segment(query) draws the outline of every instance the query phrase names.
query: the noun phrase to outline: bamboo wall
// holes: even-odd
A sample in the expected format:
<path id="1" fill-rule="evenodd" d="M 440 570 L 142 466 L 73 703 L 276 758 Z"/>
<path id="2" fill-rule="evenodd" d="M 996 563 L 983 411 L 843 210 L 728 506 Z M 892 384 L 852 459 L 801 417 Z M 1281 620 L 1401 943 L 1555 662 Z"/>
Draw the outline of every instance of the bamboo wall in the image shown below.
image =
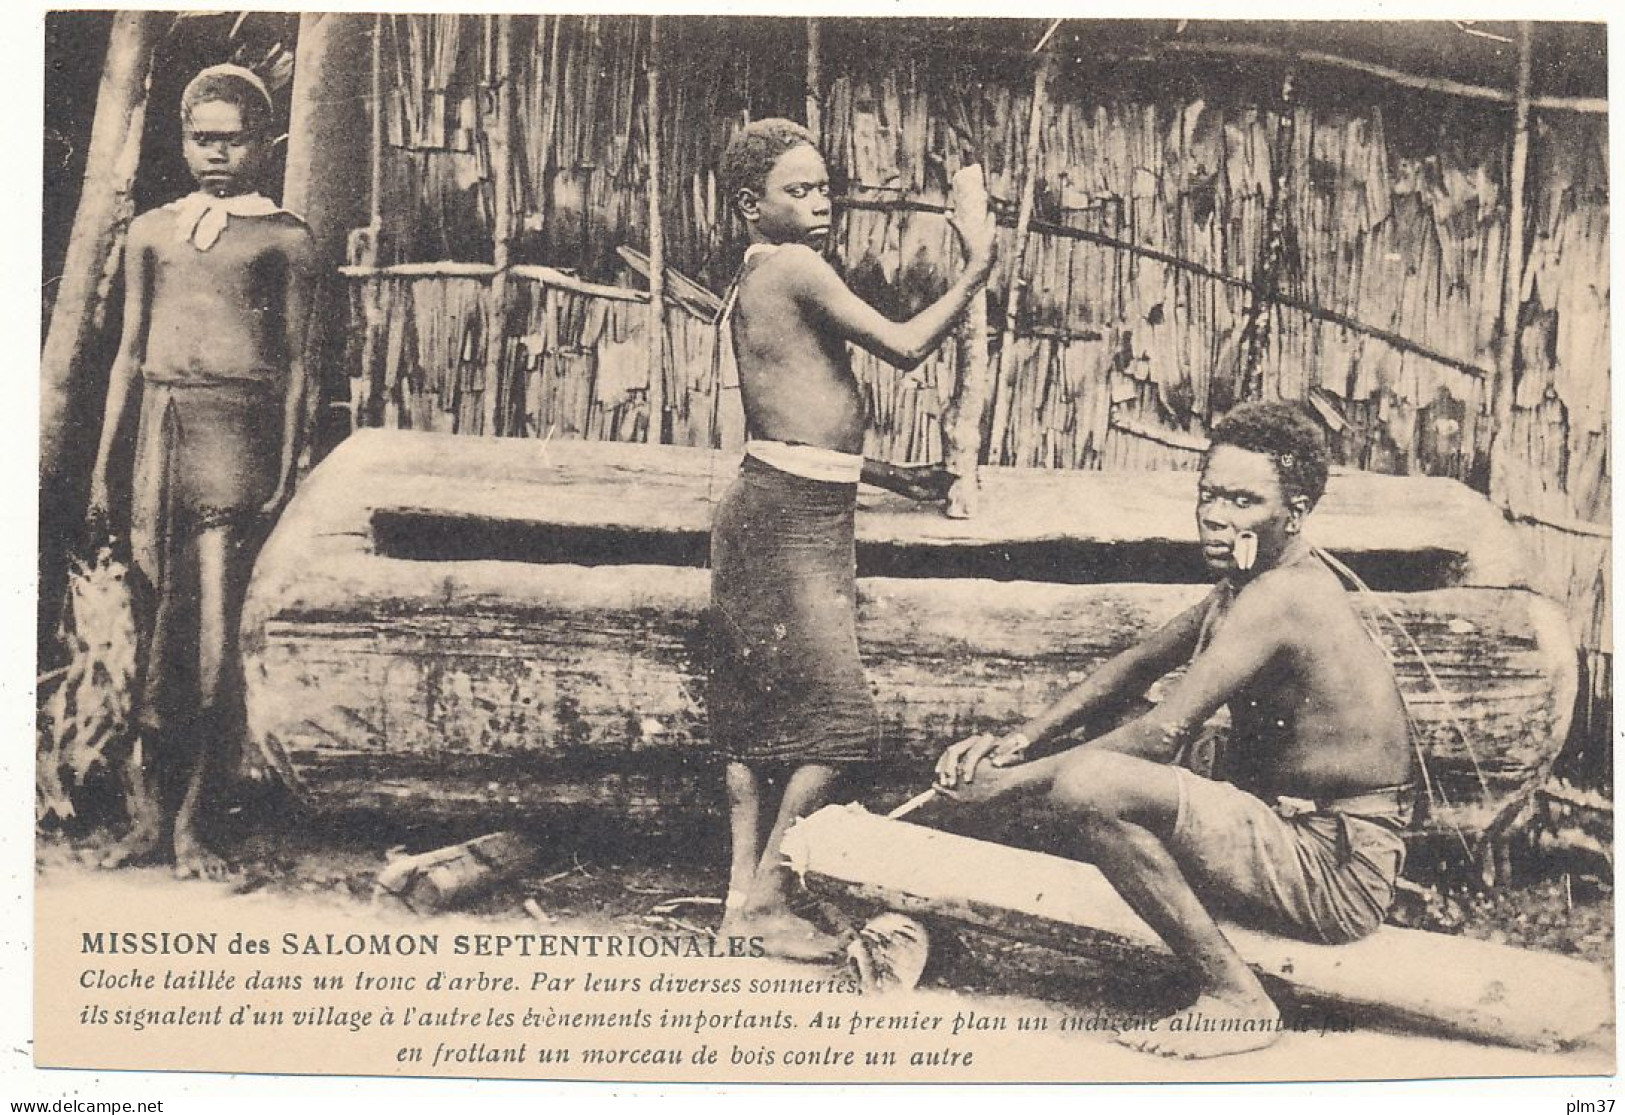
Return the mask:
<path id="1" fill-rule="evenodd" d="M 1506 238 L 1510 109 L 1376 84 L 1318 90 L 1311 76 L 1258 67 L 1244 74 L 1191 61 L 1175 79 L 1133 66 L 1060 65 L 1041 113 L 1035 219 L 1021 270 L 1027 286 L 996 382 L 984 460 L 1065 468 L 1194 468 L 1208 423 L 1243 396 L 1303 399 L 1322 418 L 1341 462 L 1384 472 L 1449 475 L 1486 488 Z M 1513 422 L 1496 447 L 1507 463 L 1509 512 L 1522 522 L 1537 588 L 1568 604 L 1602 700 L 1609 676 L 1608 240 L 1605 118 L 1537 111 L 1533 124 Z M 508 435 L 641 439 L 647 430 L 647 307 L 528 285 L 501 311 L 481 303 L 483 284 L 463 279 L 357 280 L 354 396 L 360 421 Z M 821 61 L 822 142 L 837 183 L 854 202 L 838 216 L 835 246 L 853 287 L 896 317 L 917 309 L 944 288 L 956 249 L 943 216 L 904 207 L 942 205 L 956 168 L 981 161 L 998 211 L 1011 223 L 1023 164 L 1033 65 L 891 39 L 879 45 L 838 24 Z M 514 258 L 610 279 L 617 245 L 646 246 L 648 21 L 623 17 L 515 17 Z M 491 258 L 493 19 L 434 15 L 385 17 L 384 218 L 395 260 Z M 739 229 L 724 212 L 713 172 L 729 135 L 749 117 L 802 114 L 799 21 L 666 20 L 662 191 L 668 265 L 720 290 L 737 260 Z M 871 455 L 910 462 L 941 457 L 940 417 L 957 377 L 952 345 L 907 376 L 859 352 L 854 361 L 872 409 Z M 711 439 L 711 342 L 703 315 L 672 303 L 665 391 L 673 440 L 704 445 Z M 501 331 L 499 373 L 486 375 L 490 332 Z M 1002 277 L 990 292 L 996 331 L 1005 319 Z M 1000 258 L 1018 254 L 1007 227 Z M 494 382 L 495 409 L 476 397 Z"/>

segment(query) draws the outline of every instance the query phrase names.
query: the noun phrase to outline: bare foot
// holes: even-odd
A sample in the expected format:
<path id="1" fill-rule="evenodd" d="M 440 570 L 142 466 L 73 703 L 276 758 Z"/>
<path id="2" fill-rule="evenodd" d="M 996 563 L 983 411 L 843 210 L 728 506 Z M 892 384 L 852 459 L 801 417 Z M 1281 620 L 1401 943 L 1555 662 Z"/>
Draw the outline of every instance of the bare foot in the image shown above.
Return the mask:
<path id="1" fill-rule="evenodd" d="M 1195 1059 L 1229 1055 L 1263 1048 L 1273 1043 L 1280 1034 L 1280 1013 L 1267 995 L 1238 1001 L 1203 995 L 1189 1007 L 1145 1027 L 1120 1031 L 1114 1040 L 1133 1049 L 1170 1058 Z"/>
<path id="2" fill-rule="evenodd" d="M 96 861 L 97 866 L 104 869 L 113 869 L 150 863 L 159 859 L 162 853 L 163 835 L 160 827 L 138 821 L 125 836 L 102 854 Z"/>
<path id="3" fill-rule="evenodd" d="M 195 838 L 177 835 L 175 842 L 175 856 L 174 875 L 180 879 L 196 878 L 213 881 L 238 881 L 243 873 L 238 865 L 211 851 Z"/>
<path id="4" fill-rule="evenodd" d="M 743 913 L 724 921 L 724 932 L 743 936 L 761 936 L 765 955 L 800 961 L 818 961 L 835 959 L 842 952 L 843 941 L 821 930 L 810 921 L 787 911 L 767 913 Z"/>

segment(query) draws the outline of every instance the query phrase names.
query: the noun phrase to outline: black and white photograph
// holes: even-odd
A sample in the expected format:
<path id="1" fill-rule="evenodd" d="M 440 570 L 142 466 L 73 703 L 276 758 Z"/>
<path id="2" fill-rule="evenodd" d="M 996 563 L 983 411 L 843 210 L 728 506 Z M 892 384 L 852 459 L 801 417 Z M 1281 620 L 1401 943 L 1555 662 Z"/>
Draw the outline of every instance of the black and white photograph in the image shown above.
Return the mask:
<path id="1" fill-rule="evenodd" d="M 35 675 L 12 679 L 33 712 L 32 989 L 31 1062 L 37 1069 L 655 1084 L 1237 1082 L 1604 1077 L 1561 1095 L 1601 1113 L 1615 1065 L 1608 26 L 1576 19 L 1138 18 L 1130 11 L 951 16 L 913 5 L 902 15 L 59 10 L 40 13 L 43 83 Z"/>

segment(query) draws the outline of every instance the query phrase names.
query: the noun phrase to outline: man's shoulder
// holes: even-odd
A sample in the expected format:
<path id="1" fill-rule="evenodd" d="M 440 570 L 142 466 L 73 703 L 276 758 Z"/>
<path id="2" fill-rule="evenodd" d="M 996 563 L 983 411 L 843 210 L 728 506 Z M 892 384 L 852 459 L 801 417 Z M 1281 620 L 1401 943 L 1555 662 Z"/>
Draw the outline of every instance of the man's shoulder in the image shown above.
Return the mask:
<path id="1" fill-rule="evenodd" d="M 1284 620 L 1306 619 L 1325 614 L 1328 609 L 1348 608 L 1346 594 L 1334 575 L 1317 561 L 1295 563 L 1269 570 L 1245 586 L 1237 595 L 1237 605 Z"/>

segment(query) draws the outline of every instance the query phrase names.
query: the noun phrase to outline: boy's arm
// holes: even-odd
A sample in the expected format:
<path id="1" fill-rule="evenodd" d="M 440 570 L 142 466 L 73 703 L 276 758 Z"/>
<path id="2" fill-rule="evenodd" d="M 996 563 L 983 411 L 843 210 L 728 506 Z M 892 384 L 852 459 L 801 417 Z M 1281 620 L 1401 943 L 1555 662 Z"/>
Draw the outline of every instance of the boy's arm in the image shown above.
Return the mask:
<path id="1" fill-rule="evenodd" d="M 1187 672 L 1172 685 L 1166 698 L 1154 710 L 1082 746 L 1123 753 L 1160 761 L 1172 760 L 1180 745 L 1216 711 L 1265 668 L 1285 647 L 1303 618 L 1294 614 L 1288 582 L 1265 576 L 1240 593 L 1225 622 L 1219 626 L 1210 644 L 1193 660 Z"/>
<path id="2" fill-rule="evenodd" d="M 993 261 L 994 226 L 991 220 L 975 230 L 956 229 L 967 244 L 967 266 L 939 299 L 905 322 L 891 321 L 853 293 L 825 259 L 809 248 L 797 244 L 782 254 L 796 264 L 789 282 L 791 296 L 830 325 L 843 338 L 905 370 L 915 367 L 936 349 L 973 297 L 978 295 L 986 283 Z"/>
<path id="3" fill-rule="evenodd" d="M 313 239 L 308 229 L 301 225 L 287 253 L 287 280 L 284 313 L 284 351 L 290 355 L 284 405 L 281 450 L 276 487 L 262 508 L 262 515 L 276 515 L 290 495 L 302 441 L 304 413 L 308 383 L 306 352 L 308 328 L 315 277 L 315 259 Z"/>
<path id="4" fill-rule="evenodd" d="M 950 788 L 962 781 L 973 781 L 976 768 L 984 759 L 996 766 L 1008 766 L 1030 757 L 1029 749 L 1042 754 L 1051 744 L 1093 714 L 1127 698 L 1142 694 L 1151 683 L 1178 665 L 1189 660 L 1196 647 L 1204 617 L 1213 600 L 1210 596 L 1095 669 L 1084 681 L 1015 730 L 999 736 L 980 734 L 949 747 L 937 761 L 937 780 Z"/>
<path id="5" fill-rule="evenodd" d="M 112 453 L 125 419 L 131 388 L 145 355 L 151 282 L 146 223 L 139 218 L 131 223 L 125 240 L 123 266 L 125 286 L 124 311 L 121 339 L 110 373 L 97 454 L 92 471 L 87 518 L 92 523 L 102 527 L 107 526 L 110 507 L 109 476 Z"/>

